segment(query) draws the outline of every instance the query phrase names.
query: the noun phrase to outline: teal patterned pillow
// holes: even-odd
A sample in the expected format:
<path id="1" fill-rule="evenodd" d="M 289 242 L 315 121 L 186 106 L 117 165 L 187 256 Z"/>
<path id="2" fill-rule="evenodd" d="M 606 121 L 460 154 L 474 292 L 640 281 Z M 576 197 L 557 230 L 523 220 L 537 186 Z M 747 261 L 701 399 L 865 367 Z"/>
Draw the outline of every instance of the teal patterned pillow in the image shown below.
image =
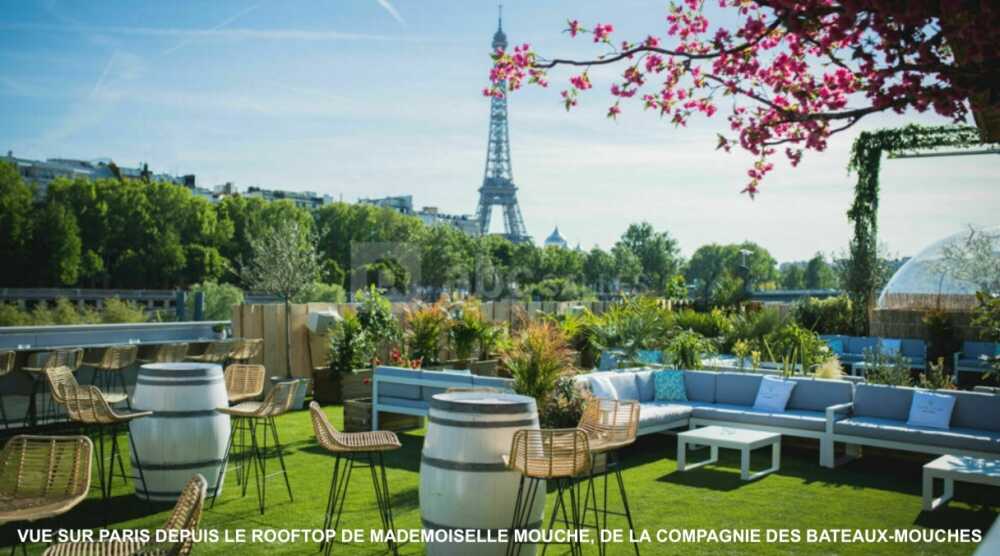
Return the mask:
<path id="1" fill-rule="evenodd" d="M 662 370 L 654 373 L 655 397 L 655 401 L 688 401 L 683 371 L 673 370 Z"/>

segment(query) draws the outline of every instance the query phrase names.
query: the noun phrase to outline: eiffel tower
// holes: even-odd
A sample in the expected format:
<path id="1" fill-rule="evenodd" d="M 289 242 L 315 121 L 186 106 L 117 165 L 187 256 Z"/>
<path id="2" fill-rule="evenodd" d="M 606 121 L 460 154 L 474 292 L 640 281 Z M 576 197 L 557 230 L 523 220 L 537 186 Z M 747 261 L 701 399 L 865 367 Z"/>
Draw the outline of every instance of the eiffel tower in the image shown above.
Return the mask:
<path id="1" fill-rule="evenodd" d="M 477 212 L 480 233 L 484 235 L 489 233 L 492 210 L 494 206 L 502 206 L 504 222 L 504 237 L 514 242 L 527 242 L 532 240 L 527 233 L 523 218 L 516 197 L 517 188 L 513 181 L 511 166 L 506 96 L 491 98 L 490 123 L 488 139 L 488 149 L 483 184 L 479 189 L 480 197 Z M 507 38 L 502 28 L 502 5 L 498 22 L 498 29 L 493 37 L 492 45 L 494 49 L 508 47 Z M 499 86 L 503 88 L 505 84 L 500 82 Z"/>

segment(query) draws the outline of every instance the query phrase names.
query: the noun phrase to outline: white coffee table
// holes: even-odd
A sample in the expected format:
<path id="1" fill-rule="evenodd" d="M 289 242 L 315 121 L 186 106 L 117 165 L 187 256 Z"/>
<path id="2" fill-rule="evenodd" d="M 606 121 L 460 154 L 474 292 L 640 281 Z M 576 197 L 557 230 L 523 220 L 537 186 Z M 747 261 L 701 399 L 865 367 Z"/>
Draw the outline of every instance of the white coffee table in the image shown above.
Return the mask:
<path id="1" fill-rule="evenodd" d="M 946 504 L 953 497 L 955 481 L 996 486 L 1000 486 L 1000 460 L 985 459 L 963 456 L 944 455 L 923 466 L 923 510 L 932 511 Z M 934 479 L 942 479 L 944 483 L 944 491 L 941 497 L 934 498 Z"/>
<path id="2" fill-rule="evenodd" d="M 745 481 L 751 481 L 780 469 L 781 435 L 776 433 L 720 426 L 708 426 L 678 433 L 677 464 L 678 471 L 685 471 L 717 462 L 719 448 L 741 450 L 741 478 Z M 772 464 L 770 468 L 752 473 L 749 468 L 751 451 L 768 446 L 772 447 Z M 708 460 L 694 463 L 687 463 L 686 452 L 688 444 L 707 445 L 710 449 L 710 456 Z"/>

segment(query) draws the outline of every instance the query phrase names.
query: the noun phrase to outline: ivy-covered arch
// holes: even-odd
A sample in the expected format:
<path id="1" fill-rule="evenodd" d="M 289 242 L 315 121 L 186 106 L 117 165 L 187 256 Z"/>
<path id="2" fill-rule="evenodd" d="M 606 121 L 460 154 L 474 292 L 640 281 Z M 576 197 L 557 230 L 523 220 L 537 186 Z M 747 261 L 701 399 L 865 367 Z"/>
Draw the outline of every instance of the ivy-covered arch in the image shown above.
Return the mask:
<path id="1" fill-rule="evenodd" d="M 924 151 L 947 147 L 966 147 L 981 143 L 980 132 L 976 127 L 960 126 L 940 126 L 934 127 L 910 125 L 902 128 L 880 130 L 872 132 L 862 132 L 853 144 L 848 170 L 857 173 L 854 202 L 847 213 L 848 219 L 854 223 L 854 235 L 849 246 L 850 262 L 848 270 L 846 288 L 852 301 L 853 311 L 852 319 L 855 332 L 867 335 L 869 331 L 869 312 L 874 303 L 878 266 L 877 250 L 878 236 L 879 172 L 883 152 L 891 157 L 911 151 Z"/>

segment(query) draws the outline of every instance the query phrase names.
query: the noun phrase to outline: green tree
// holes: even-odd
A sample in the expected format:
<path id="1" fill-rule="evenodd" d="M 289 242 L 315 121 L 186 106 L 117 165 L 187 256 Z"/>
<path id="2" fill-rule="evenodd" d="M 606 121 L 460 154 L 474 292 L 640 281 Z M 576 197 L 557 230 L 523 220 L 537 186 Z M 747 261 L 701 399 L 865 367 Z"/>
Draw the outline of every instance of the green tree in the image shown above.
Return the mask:
<path id="1" fill-rule="evenodd" d="M 798 290 L 806 288 L 805 271 L 800 263 L 784 263 L 780 269 L 780 276 L 779 280 L 782 288 L 789 290 Z"/>
<path id="2" fill-rule="evenodd" d="M 804 273 L 804 279 L 805 287 L 809 289 L 831 289 L 836 287 L 837 281 L 836 275 L 832 268 L 821 253 L 817 253 L 813 258 L 808 261 Z"/>
<path id="3" fill-rule="evenodd" d="M 12 286 L 27 285 L 24 281 L 27 276 L 27 272 L 34 261 L 29 260 L 29 247 L 31 240 L 31 225 L 33 189 L 23 182 L 15 167 L 7 163 L 0 163 L 0 257 L 5 263 L 0 283 Z M 32 253 L 32 259 L 40 253 Z"/>
<path id="4" fill-rule="evenodd" d="M 617 279 L 618 275 L 614 257 L 609 253 L 595 246 L 586 256 L 584 260 L 582 269 L 584 281 L 587 285 L 596 291 L 603 292 L 611 291 L 612 287 Z"/>
<path id="5" fill-rule="evenodd" d="M 46 257 L 48 262 L 37 269 L 41 272 L 36 277 L 36 284 L 43 284 L 55 286 L 70 286 L 76 284 L 81 274 L 81 251 L 82 245 L 76 220 L 72 213 L 60 204 L 50 203 L 41 209 L 36 223 L 34 249 L 37 257 Z"/>
<path id="6" fill-rule="evenodd" d="M 643 270 L 642 263 L 639 257 L 629 248 L 620 244 L 614 246 L 611 251 L 615 266 L 617 270 L 617 277 L 620 284 L 632 289 L 638 289 Z"/>
<path id="7" fill-rule="evenodd" d="M 665 288 L 669 279 L 680 270 L 681 262 L 677 242 L 666 232 L 656 232 L 650 223 L 644 222 L 637 224 L 631 224 L 619 240 L 618 244 L 628 248 L 639 258 L 642 266 L 642 285 L 647 289 L 659 292 Z"/>
<path id="8" fill-rule="evenodd" d="M 293 219 L 281 222 L 269 228 L 260 236 L 251 240 L 252 258 L 241 270 L 243 281 L 250 289 L 280 296 L 284 300 L 286 317 L 290 315 L 290 301 L 318 278 L 320 268 L 316 251 L 312 244 L 302 242 L 303 232 L 298 221 Z M 285 336 L 287 372 L 289 377 L 291 373 L 290 318 L 286 318 Z"/>
<path id="9" fill-rule="evenodd" d="M 729 263 L 727 249 L 723 246 L 716 244 L 709 244 L 700 247 L 692 256 L 687 265 L 685 276 L 688 282 L 692 283 L 701 296 L 702 303 L 707 306 L 711 303 L 713 292 L 727 272 Z"/>
<path id="10" fill-rule="evenodd" d="M 437 225 L 426 228 L 420 241 L 421 257 L 421 283 L 430 289 L 429 294 L 430 299 L 436 299 L 445 288 L 456 288 L 467 287 L 471 269 L 472 261 L 466 244 L 471 238 L 453 226 L 447 225 Z"/>
<path id="11" fill-rule="evenodd" d="M 702 302 L 706 305 L 722 305 L 736 303 L 742 300 L 745 286 L 745 273 L 749 271 L 751 283 L 760 289 L 772 287 L 778 276 L 776 262 L 767 250 L 751 241 L 738 244 L 725 245 L 711 244 L 700 247 L 692 256 L 684 275 L 689 283 L 693 284 L 698 292 Z M 745 259 L 746 269 L 743 268 Z"/>

